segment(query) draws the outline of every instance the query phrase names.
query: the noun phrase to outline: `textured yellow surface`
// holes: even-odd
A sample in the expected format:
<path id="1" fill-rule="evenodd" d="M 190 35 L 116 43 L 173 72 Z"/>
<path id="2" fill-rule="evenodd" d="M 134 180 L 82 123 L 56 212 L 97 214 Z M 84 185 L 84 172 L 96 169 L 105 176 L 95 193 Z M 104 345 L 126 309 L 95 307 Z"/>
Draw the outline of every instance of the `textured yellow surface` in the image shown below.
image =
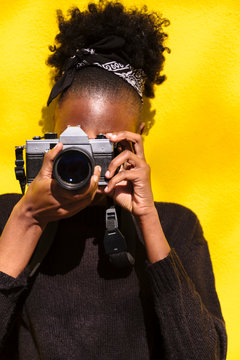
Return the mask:
<path id="1" fill-rule="evenodd" d="M 227 1 L 200 0 L 194 3 L 188 0 L 169 0 L 161 3 L 157 1 L 145 1 L 150 9 L 160 11 L 171 20 L 171 25 L 168 29 L 169 37 L 168 45 L 173 51 L 168 55 L 165 69 L 168 79 L 157 91 L 157 95 L 152 104 L 152 110 L 156 109 L 155 124 L 145 142 L 147 159 L 152 166 L 152 181 L 156 200 L 177 202 L 189 207 L 198 214 L 208 240 L 216 278 L 216 283 L 229 335 L 229 345 L 228 360 L 240 360 L 239 332 L 240 304 L 239 276 L 240 196 L 239 180 L 240 174 L 240 124 L 239 120 L 240 94 L 240 4 L 237 0 Z M 52 43 L 57 29 L 55 18 L 55 8 L 61 8 L 65 10 L 74 4 L 86 5 L 86 1 L 73 2 L 66 0 L 16 0 L 9 2 L 1 2 L 0 23 L 0 135 L 1 153 L 0 192 L 20 192 L 14 177 L 14 145 L 22 144 L 29 138 L 42 133 L 42 108 L 46 103 L 50 88 L 49 71 L 45 64 L 48 51 L 48 45 Z M 124 1 L 129 5 L 141 5 L 145 2 Z"/>

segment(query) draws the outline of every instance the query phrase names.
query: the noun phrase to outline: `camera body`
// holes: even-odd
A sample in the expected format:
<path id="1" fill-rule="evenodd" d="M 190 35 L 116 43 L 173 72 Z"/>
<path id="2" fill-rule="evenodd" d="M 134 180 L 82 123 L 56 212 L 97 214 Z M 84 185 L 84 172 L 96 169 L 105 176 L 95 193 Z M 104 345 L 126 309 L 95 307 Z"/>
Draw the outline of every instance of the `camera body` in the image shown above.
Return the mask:
<path id="1" fill-rule="evenodd" d="M 108 185 L 104 175 L 108 168 L 109 164 L 116 155 L 116 146 L 103 135 L 99 134 L 95 139 L 89 139 L 86 133 L 79 126 L 68 126 L 60 135 L 59 140 L 56 133 L 46 133 L 44 139 L 37 137 L 26 141 L 26 180 L 29 185 L 32 182 L 41 168 L 43 162 L 44 154 L 55 146 L 59 142 L 63 143 L 63 149 L 57 156 L 54 161 L 53 168 L 53 176 L 62 187 L 71 190 L 81 189 L 83 187 L 89 182 L 94 170 L 94 166 L 99 165 L 101 166 L 101 173 L 99 181 L 99 185 Z"/>

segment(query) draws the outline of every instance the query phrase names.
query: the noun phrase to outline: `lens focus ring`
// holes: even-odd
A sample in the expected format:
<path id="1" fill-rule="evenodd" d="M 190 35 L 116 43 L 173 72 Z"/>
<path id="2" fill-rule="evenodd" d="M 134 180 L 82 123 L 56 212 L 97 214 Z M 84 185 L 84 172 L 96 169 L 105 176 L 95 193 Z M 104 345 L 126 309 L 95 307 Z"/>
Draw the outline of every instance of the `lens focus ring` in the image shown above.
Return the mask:
<path id="1" fill-rule="evenodd" d="M 64 188 L 70 190 L 77 190 L 83 187 L 89 182 L 94 170 L 94 160 L 92 156 L 86 151 L 77 147 L 70 147 L 61 151 L 57 156 L 54 161 L 53 170 L 53 176 L 60 185 Z"/>

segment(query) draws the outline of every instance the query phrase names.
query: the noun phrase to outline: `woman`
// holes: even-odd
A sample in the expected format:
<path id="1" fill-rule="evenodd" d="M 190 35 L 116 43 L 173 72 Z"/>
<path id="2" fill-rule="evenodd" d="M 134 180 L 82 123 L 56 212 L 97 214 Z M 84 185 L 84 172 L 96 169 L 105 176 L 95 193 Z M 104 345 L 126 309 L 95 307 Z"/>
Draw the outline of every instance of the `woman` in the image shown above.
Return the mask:
<path id="1" fill-rule="evenodd" d="M 168 22 L 157 15 L 147 13 L 146 9 L 126 11 L 121 4 L 101 2 L 97 5 L 90 4 L 86 12 L 74 8 L 69 19 L 65 20 L 60 12 L 58 16 L 60 31 L 56 38 L 57 42 L 48 61 L 56 70 L 54 86 L 49 97 L 48 105 L 56 98 L 55 130 L 59 135 L 68 125 L 75 126 L 79 125 L 92 140 L 99 134 L 103 134 L 114 143 L 120 144 L 122 151 L 111 161 L 105 174 L 109 185 L 99 188 L 98 183 L 102 169 L 96 166 L 89 182 L 84 188 L 77 191 L 64 190 L 52 177 L 54 160 L 64 146 L 60 143 L 45 155 L 43 166 L 23 197 L 15 194 L 1 196 L 1 226 L 3 230 L 0 242 L 0 310 L 2 322 L 0 332 L 2 358 L 15 359 L 226 359 L 226 337 L 225 328 L 214 284 L 214 278 L 207 245 L 197 218 L 190 210 L 176 204 L 158 203 L 154 204 L 150 180 L 150 169 L 145 159 L 141 134 L 148 129 L 149 124 L 142 121 L 142 96 L 153 97 L 153 86 L 163 81 L 162 71 L 165 34 L 162 27 Z M 124 260 L 118 260 L 106 251 L 106 210 L 114 204 L 117 210 L 119 226 L 127 241 L 122 250 Z M 39 250 L 36 245 L 54 241 L 43 258 L 39 267 L 32 267 L 32 262 Z M 44 239 L 43 235 L 50 223 L 58 223 L 55 232 Z M 115 216 L 113 228 L 118 228 Z"/>

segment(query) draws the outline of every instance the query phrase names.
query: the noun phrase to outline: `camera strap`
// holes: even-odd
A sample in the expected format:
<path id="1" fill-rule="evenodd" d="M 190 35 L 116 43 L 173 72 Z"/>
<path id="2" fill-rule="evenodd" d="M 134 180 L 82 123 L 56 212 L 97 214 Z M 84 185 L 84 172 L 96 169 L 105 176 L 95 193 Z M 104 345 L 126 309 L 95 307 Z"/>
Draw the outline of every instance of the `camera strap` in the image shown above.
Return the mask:
<path id="1" fill-rule="evenodd" d="M 24 164 L 23 153 L 24 147 L 22 146 L 16 146 L 15 149 L 15 158 L 16 156 L 15 165 L 15 172 L 16 178 L 19 182 L 21 189 L 23 195 L 25 192 L 26 180 L 26 176 L 24 168 Z"/>
<path id="2" fill-rule="evenodd" d="M 52 245 L 56 235 L 59 223 L 57 220 L 56 222 L 52 222 L 48 223 L 41 236 L 39 240 L 36 248 L 28 265 L 28 268 L 30 272 L 30 277 L 31 277 L 35 274 L 49 250 L 51 246 Z"/>
<path id="3" fill-rule="evenodd" d="M 108 256 L 111 263 L 118 268 L 122 268 L 131 267 L 135 264 L 135 260 L 133 256 L 128 250 L 127 242 L 124 236 L 118 228 L 118 220 L 116 208 L 113 204 L 106 211 L 106 229 L 104 237 L 104 247 L 106 255 Z M 55 222 L 52 222 L 47 225 L 41 237 L 30 261 L 28 267 L 30 271 L 30 278 L 34 275 L 38 269 L 41 263 L 47 254 L 54 240 L 58 227 L 59 221 Z M 123 223 L 122 226 L 123 230 L 127 237 L 131 238 L 132 242 L 132 247 L 136 245 L 134 239 L 138 232 L 138 239 L 140 235 L 132 216 L 121 208 L 121 219 Z M 134 247 L 130 250 L 134 254 Z M 140 241 L 142 240 L 140 236 Z"/>
<path id="4" fill-rule="evenodd" d="M 104 237 L 104 246 L 105 252 L 109 259 L 110 263 L 111 263 L 118 268 L 124 268 L 129 267 L 134 265 L 135 261 L 134 257 L 128 251 L 127 244 L 124 236 L 121 232 L 118 227 L 118 221 L 116 209 L 114 205 L 113 205 L 106 210 L 106 215 L 105 219 L 106 223 L 106 229 Z"/>

